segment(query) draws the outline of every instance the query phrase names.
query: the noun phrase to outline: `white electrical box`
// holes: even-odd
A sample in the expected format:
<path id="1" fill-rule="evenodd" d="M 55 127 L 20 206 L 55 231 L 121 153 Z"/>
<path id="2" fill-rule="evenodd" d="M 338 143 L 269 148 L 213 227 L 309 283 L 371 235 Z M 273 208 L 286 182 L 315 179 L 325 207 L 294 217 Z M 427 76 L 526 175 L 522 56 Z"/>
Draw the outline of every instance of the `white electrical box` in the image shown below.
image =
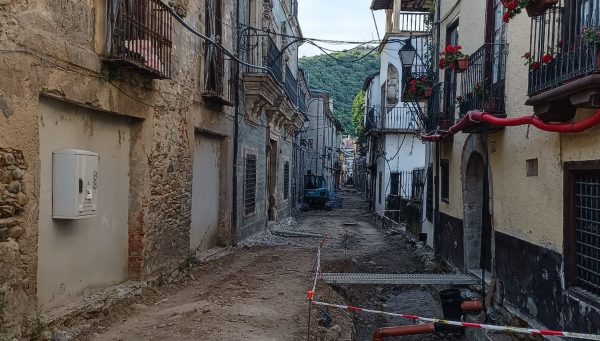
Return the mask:
<path id="1" fill-rule="evenodd" d="M 53 152 L 53 191 L 52 195 L 53 205 L 53 218 L 58 219 L 81 219 L 95 216 L 97 212 L 98 165 L 98 154 L 93 152 L 83 150 L 71 149 L 66 149 Z"/>

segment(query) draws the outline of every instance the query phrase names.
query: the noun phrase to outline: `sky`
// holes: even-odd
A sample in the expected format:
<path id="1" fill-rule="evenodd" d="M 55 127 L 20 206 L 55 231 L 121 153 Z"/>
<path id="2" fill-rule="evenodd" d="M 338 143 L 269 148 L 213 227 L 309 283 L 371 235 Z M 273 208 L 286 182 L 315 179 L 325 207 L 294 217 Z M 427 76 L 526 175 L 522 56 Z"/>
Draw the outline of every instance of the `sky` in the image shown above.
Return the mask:
<path id="1" fill-rule="evenodd" d="M 299 19 L 304 38 L 310 38 L 329 39 L 349 41 L 368 41 L 378 39 L 370 7 L 371 0 L 298 0 L 299 6 Z M 322 54 L 323 52 L 314 46 L 305 43 L 300 48 L 299 57 Z M 374 11 L 380 35 L 383 35 L 385 30 L 385 10 Z M 325 47 L 337 50 L 342 50 L 354 47 L 351 45 L 333 45 L 321 44 Z"/>

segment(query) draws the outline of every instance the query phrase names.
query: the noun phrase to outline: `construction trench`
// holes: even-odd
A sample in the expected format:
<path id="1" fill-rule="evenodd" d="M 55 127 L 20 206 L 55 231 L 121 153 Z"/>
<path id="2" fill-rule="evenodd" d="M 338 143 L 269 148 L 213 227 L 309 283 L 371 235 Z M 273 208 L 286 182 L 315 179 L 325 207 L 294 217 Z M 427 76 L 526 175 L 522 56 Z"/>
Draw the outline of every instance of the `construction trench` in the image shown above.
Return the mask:
<path id="1" fill-rule="evenodd" d="M 474 335 L 479 329 L 454 327 L 403 317 L 372 313 L 366 310 L 409 314 L 429 318 L 441 318 L 445 315 L 440 302 L 439 291 L 453 287 L 435 282 L 452 272 L 436 261 L 432 252 L 400 229 L 392 227 L 381 229 L 374 224 L 361 195 L 351 190 L 341 192 L 342 208 L 303 212 L 234 248 L 214 251 L 201 260 L 183 264 L 178 272 L 160 282 L 141 288 L 124 286 L 116 290 L 122 299 L 108 302 L 102 295 L 87 302 L 88 310 L 71 314 L 69 318 L 54 322 L 48 329 L 62 332 L 76 340 L 115 341 L 154 340 L 371 340 L 455 340 L 485 339 Z M 482 323 L 479 302 L 464 303 L 461 310 L 462 300 L 480 300 L 478 285 L 464 285 L 457 291 L 446 294 L 455 315 L 469 309 L 466 321 Z M 432 277 L 392 276 L 390 280 L 413 284 L 377 284 L 372 274 L 428 274 Z M 314 285 L 317 249 L 322 242 L 320 268 L 323 278 L 317 278 L 312 305 L 306 296 Z M 486 321 L 495 325 L 519 326 L 520 321 L 499 313 Z M 496 333 L 495 340 L 538 339 L 527 335 Z M 363 284 L 344 284 L 348 276 L 326 275 L 331 273 L 350 274 L 350 281 L 360 280 Z M 386 337 L 408 333 L 427 333 L 398 337 Z M 319 305 L 314 302 L 339 305 L 346 308 Z M 415 284 L 421 281 L 438 284 Z"/>

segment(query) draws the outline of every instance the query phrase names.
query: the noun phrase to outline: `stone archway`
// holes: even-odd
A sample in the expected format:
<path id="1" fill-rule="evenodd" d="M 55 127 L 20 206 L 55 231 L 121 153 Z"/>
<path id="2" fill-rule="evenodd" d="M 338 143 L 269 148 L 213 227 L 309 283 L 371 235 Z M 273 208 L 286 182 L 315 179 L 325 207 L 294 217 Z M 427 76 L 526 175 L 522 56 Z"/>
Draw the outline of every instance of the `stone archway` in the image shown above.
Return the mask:
<path id="1" fill-rule="evenodd" d="M 469 137 L 463 150 L 461 171 L 463 188 L 463 201 L 464 217 L 463 221 L 464 235 L 464 268 L 468 270 L 481 269 L 492 271 L 493 257 L 493 239 L 490 204 L 491 192 L 491 176 L 486 165 L 485 143 L 482 136 L 474 134 Z"/>

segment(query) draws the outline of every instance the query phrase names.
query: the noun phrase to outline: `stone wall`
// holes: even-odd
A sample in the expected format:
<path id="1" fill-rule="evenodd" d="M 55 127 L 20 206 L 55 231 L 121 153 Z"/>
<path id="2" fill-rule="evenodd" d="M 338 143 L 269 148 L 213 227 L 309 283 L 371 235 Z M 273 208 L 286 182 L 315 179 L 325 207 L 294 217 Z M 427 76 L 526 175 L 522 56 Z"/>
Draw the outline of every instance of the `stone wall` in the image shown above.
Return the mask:
<path id="1" fill-rule="evenodd" d="M 0 147 L 0 242 L 7 242 L 9 237 L 17 240 L 23 233 L 23 222 L 18 220 L 28 202 L 28 198 L 23 192 L 23 178 L 27 168 L 22 152 L 9 148 L 4 148 Z"/>

